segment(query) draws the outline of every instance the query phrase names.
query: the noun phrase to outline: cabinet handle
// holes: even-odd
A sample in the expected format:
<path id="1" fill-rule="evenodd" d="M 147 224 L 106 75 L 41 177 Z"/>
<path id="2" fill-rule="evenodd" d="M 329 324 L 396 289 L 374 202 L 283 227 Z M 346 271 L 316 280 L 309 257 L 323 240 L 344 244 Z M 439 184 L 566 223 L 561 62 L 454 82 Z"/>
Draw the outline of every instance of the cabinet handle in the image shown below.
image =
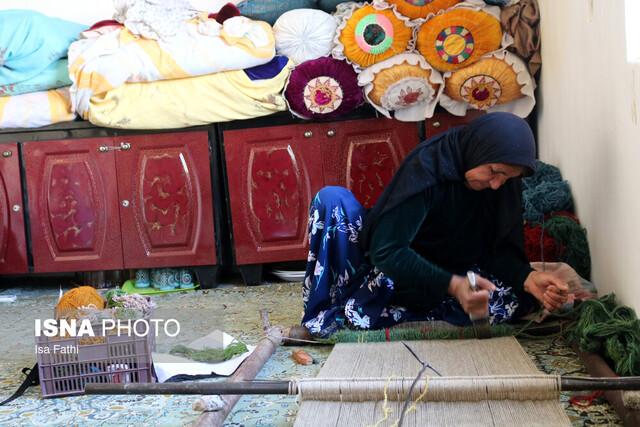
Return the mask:
<path id="1" fill-rule="evenodd" d="M 130 203 L 128 200 L 122 200 L 121 205 L 122 203 L 122 206 L 126 208 L 129 207 Z"/>
<path id="2" fill-rule="evenodd" d="M 432 126 L 435 128 L 439 128 L 441 125 L 442 124 L 438 121 L 436 121 L 432 123 Z"/>
<path id="3" fill-rule="evenodd" d="M 126 151 L 131 149 L 131 144 L 127 142 L 121 142 L 119 146 L 111 146 L 103 145 L 98 148 L 98 152 L 104 153 L 110 151 Z"/>
<path id="4" fill-rule="evenodd" d="M 17 205 L 13 205 L 12 208 L 13 212 L 19 212 L 21 210 L 21 206 L 16 204 Z"/>
<path id="5" fill-rule="evenodd" d="M 332 129 L 331 129 L 327 131 L 327 137 L 334 137 L 336 135 L 336 131 Z"/>
<path id="6" fill-rule="evenodd" d="M 311 131 L 305 131 L 304 133 L 304 137 L 307 138 L 309 138 L 313 137 L 313 132 Z"/>
<path id="7" fill-rule="evenodd" d="M 3 151 L 2 155 L 4 158 L 8 158 L 12 156 L 12 151 L 8 150 L 7 151 Z"/>

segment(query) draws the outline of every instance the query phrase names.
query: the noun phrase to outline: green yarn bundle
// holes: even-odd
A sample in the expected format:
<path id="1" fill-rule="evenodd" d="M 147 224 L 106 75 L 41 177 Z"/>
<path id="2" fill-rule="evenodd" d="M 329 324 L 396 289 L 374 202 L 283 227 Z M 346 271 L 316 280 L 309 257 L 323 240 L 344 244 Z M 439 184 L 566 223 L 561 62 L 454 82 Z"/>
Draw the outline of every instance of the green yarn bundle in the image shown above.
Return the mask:
<path id="1" fill-rule="evenodd" d="M 607 361 L 611 363 L 613 370 L 620 376 L 631 376 L 640 375 L 640 321 L 633 310 L 629 307 L 617 305 L 614 293 L 603 296 L 599 299 L 589 300 L 582 303 L 575 309 L 577 320 L 567 332 L 567 340 L 572 343 L 576 343 L 582 351 L 597 353 L 603 355 Z"/>
<path id="2" fill-rule="evenodd" d="M 544 226 L 545 233 L 547 233 L 564 248 L 560 256 L 560 260 L 572 266 L 581 277 L 589 279 L 591 271 L 591 263 L 590 254 L 586 231 L 577 221 L 570 217 L 561 215 L 555 215 L 545 221 Z"/>

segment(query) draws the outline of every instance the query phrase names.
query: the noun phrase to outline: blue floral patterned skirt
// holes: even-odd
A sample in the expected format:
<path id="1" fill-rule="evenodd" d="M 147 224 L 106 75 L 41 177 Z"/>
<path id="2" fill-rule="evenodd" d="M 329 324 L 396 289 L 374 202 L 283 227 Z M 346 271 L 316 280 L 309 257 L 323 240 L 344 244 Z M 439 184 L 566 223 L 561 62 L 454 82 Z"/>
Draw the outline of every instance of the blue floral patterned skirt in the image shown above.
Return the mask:
<path id="1" fill-rule="evenodd" d="M 303 290 L 304 313 L 302 324 L 315 336 L 326 337 L 341 328 L 364 329 L 377 329 L 389 327 L 405 321 L 434 320 L 443 320 L 456 325 L 470 325 L 469 318 L 455 299 L 449 296 L 433 309 L 420 313 L 390 304 L 394 289 L 394 282 L 374 266 L 367 265 L 364 255 L 358 243 L 358 236 L 362 228 L 365 210 L 350 191 L 342 187 L 324 187 L 315 197 L 311 204 L 309 219 L 309 238 L 310 244 Z M 485 272 L 472 268 L 493 282 L 499 288 L 490 295 L 489 308 L 491 325 L 511 320 L 518 305 L 517 297 L 510 287 L 504 287 L 500 281 Z"/>

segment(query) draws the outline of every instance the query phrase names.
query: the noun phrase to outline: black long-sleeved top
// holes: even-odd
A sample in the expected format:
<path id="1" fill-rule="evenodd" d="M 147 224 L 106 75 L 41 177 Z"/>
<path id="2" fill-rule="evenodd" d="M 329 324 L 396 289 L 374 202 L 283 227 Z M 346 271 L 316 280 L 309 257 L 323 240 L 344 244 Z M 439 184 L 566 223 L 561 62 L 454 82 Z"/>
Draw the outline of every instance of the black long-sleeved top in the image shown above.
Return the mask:
<path id="1" fill-rule="evenodd" d="M 461 181 L 437 185 L 408 199 L 383 215 L 372 234 L 369 255 L 372 263 L 393 280 L 395 285 L 394 303 L 413 308 L 431 308 L 445 298 L 452 274 L 464 274 L 471 266 L 476 265 L 493 275 L 522 295 L 524 281 L 532 270 L 523 251 L 523 229 L 521 223 L 515 225 L 507 236 L 494 248 L 495 238 L 493 228 L 483 217 L 486 191 L 475 191 L 467 188 Z"/>

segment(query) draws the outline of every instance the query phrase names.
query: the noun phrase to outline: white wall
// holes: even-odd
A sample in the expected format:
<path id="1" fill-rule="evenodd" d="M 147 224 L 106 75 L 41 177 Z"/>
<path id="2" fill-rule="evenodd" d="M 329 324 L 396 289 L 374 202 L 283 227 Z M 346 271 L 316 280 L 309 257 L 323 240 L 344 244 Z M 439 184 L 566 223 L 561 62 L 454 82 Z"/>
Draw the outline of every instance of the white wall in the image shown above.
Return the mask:
<path id="1" fill-rule="evenodd" d="M 27 9 L 36 10 L 50 16 L 57 17 L 71 21 L 85 24 L 89 26 L 101 20 L 112 19 L 114 11 L 113 6 L 113 0 L 0 0 L 0 10 L 13 9 Z"/>
<path id="2" fill-rule="evenodd" d="M 579 217 L 588 230 L 593 266 L 593 281 L 604 292 L 615 292 L 624 304 L 632 306 L 640 313 L 640 65 L 628 63 L 625 38 L 625 0 L 539 0 L 541 9 L 542 55 L 543 64 L 540 89 L 539 140 L 541 159 L 559 166 L 564 176 L 571 183 Z"/>

